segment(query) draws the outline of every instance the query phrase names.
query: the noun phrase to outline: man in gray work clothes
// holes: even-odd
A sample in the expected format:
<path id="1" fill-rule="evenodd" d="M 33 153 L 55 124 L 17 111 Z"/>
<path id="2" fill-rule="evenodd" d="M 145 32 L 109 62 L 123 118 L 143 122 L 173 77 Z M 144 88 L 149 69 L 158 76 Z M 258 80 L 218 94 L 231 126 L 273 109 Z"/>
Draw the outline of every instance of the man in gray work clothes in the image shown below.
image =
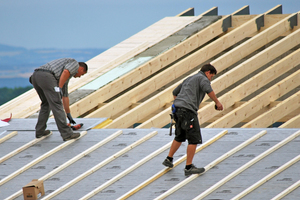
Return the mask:
<path id="1" fill-rule="evenodd" d="M 162 164 L 168 167 L 173 168 L 173 156 L 178 149 L 185 140 L 188 140 L 186 166 L 184 170 L 186 176 L 193 174 L 199 174 L 204 172 L 206 170 L 203 168 L 198 168 L 194 165 L 192 163 L 196 150 L 197 144 L 202 144 L 202 139 L 199 122 L 198 121 L 197 112 L 201 102 L 206 94 L 215 102 L 216 108 L 218 110 L 223 110 L 223 107 L 216 96 L 211 86 L 210 82 L 213 76 L 217 74 L 215 67 L 210 64 L 205 64 L 198 73 L 185 79 L 178 87 L 173 90 L 174 102 L 172 107 L 176 124 L 175 125 L 175 137 L 173 141 L 167 157 Z"/>
<path id="2" fill-rule="evenodd" d="M 46 130 L 48 118 L 49 118 L 50 110 L 52 110 L 58 129 L 64 141 L 80 137 L 80 133 L 74 133 L 70 126 L 67 126 L 66 113 L 70 123 L 74 124 L 76 123 L 72 117 L 70 113 L 68 91 L 68 85 L 70 78 L 75 77 L 80 77 L 87 73 L 88 67 L 86 63 L 82 62 L 78 62 L 74 59 L 70 58 L 62 58 L 60 59 L 54 60 L 46 64 L 41 66 L 35 70 L 33 74 L 30 78 L 30 81 L 37 92 L 41 100 L 41 108 L 39 113 L 38 120 L 36 126 L 36 139 L 50 134 L 52 131 Z"/>

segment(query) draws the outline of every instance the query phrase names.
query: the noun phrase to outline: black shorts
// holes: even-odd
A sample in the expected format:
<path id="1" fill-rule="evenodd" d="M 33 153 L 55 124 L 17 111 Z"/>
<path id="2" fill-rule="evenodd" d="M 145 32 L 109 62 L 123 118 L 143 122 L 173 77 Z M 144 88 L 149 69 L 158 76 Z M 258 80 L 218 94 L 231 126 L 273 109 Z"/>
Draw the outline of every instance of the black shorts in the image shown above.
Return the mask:
<path id="1" fill-rule="evenodd" d="M 200 127 L 197 115 L 191 111 L 187 109 L 181 108 L 176 108 L 176 112 L 174 118 L 176 123 L 175 126 L 175 140 L 178 142 L 183 142 L 187 140 L 189 144 L 202 144 L 202 139 Z"/>

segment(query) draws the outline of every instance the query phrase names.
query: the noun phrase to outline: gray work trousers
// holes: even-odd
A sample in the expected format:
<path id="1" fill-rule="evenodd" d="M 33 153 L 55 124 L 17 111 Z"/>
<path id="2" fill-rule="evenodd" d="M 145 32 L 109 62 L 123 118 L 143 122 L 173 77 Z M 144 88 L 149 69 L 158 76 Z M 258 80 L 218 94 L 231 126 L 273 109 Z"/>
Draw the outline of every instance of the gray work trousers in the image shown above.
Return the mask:
<path id="1" fill-rule="evenodd" d="M 54 75 L 49 72 L 43 71 L 35 71 L 32 76 L 32 82 L 33 86 L 37 92 L 41 100 L 41 108 L 39 113 L 38 120 L 36 126 L 36 135 L 40 135 L 43 134 L 47 127 L 47 123 L 50 113 L 50 109 L 52 110 L 54 117 L 56 123 L 59 131 L 63 139 L 64 138 L 68 138 L 73 134 L 73 130 L 67 125 L 66 116 L 63 106 L 61 98 L 60 92 L 56 92 L 54 88 L 58 86 L 58 82 L 55 78 Z"/>

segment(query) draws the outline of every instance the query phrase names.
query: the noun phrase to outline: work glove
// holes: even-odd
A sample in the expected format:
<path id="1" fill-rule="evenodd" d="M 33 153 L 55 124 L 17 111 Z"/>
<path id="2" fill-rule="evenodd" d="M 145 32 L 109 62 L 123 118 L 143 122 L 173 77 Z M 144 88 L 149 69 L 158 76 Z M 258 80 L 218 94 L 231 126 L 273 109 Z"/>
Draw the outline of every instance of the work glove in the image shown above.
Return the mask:
<path id="1" fill-rule="evenodd" d="M 69 121 L 69 123 L 73 124 L 77 124 L 76 123 L 72 117 L 70 113 L 67 113 L 67 117 Z"/>

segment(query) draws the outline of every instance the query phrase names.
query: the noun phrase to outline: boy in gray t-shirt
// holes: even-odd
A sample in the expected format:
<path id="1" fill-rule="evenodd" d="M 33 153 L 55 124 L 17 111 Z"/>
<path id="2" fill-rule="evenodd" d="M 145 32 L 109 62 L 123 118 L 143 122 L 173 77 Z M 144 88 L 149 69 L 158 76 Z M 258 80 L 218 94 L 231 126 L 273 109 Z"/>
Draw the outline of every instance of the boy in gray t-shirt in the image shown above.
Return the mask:
<path id="1" fill-rule="evenodd" d="M 210 82 L 213 76 L 217 74 L 215 67 L 209 64 L 205 64 L 198 73 L 185 79 L 179 86 L 174 89 L 173 93 L 174 97 L 174 102 L 175 110 L 174 118 L 176 123 L 175 126 L 175 137 L 167 157 L 162 164 L 171 168 L 173 167 L 173 156 L 178 149 L 185 140 L 188 140 L 187 157 L 185 171 L 185 176 L 202 173 L 206 170 L 203 168 L 199 168 L 195 167 L 192 163 L 194 155 L 196 150 L 197 144 L 202 144 L 202 140 L 199 122 L 198 121 L 197 112 L 201 102 L 206 94 L 215 102 L 217 110 L 224 110 L 222 105 L 217 98 L 212 88 Z"/>

